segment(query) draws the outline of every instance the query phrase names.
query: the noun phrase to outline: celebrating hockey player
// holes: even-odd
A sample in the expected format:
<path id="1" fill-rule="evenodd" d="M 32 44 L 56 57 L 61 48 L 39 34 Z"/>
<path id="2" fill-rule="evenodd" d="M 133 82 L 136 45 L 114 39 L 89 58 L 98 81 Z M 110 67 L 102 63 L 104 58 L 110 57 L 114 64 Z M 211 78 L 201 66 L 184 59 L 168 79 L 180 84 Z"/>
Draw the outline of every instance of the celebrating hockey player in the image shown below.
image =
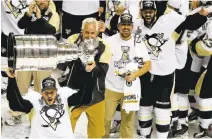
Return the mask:
<path id="1" fill-rule="evenodd" d="M 196 29 L 205 23 L 207 19 L 204 14 L 204 9 L 194 15 L 186 17 L 182 15 L 180 15 L 174 11 L 169 9 L 168 7 L 164 10 L 163 14 L 157 17 L 156 15 L 157 11 L 156 5 L 154 1 L 149 0 L 147 1 L 142 1 L 140 7 L 141 5 L 141 15 L 144 21 L 144 25 L 141 25 L 142 30 L 141 35 L 144 40 L 150 56 L 152 61 L 152 68 L 146 79 L 141 79 L 141 83 L 144 88 L 142 94 L 141 105 L 139 115 L 139 128 L 141 136 L 146 137 L 150 137 L 152 129 L 152 115 L 153 107 L 155 112 L 156 134 L 157 138 L 167 138 L 169 130 L 170 120 L 170 110 L 171 106 L 170 99 L 171 92 L 174 84 L 174 73 L 177 67 L 177 62 L 175 54 L 175 42 L 178 38 L 180 33 L 185 29 L 189 29 L 193 30 Z M 193 22 L 193 21 L 198 19 L 199 22 Z M 190 25 L 191 21 L 193 25 Z"/>
<path id="2" fill-rule="evenodd" d="M 208 64 L 207 69 L 201 76 L 197 83 L 195 90 L 196 94 L 199 96 L 197 102 L 199 111 L 198 114 L 198 118 L 200 123 L 199 128 L 199 133 L 195 133 L 194 136 L 194 138 L 212 138 L 212 107 L 211 109 L 212 103 L 212 95 L 211 91 L 210 86 L 212 82 L 212 58 L 210 58 L 210 60 Z M 212 56 L 212 21 L 208 22 L 207 31 L 205 34 L 202 35 L 204 36 L 202 40 L 197 40 L 191 44 L 192 50 L 193 52 L 199 56 Z"/>
<path id="3" fill-rule="evenodd" d="M 42 87 L 41 94 L 37 92 L 33 91 L 32 92 L 28 92 L 27 95 L 22 98 L 18 87 L 16 82 L 15 75 L 14 71 L 11 69 L 7 72 L 8 77 L 9 75 L 7 98 L 9 102 L 9 105 L 12 110 L 17 111 L 23 112 L 30 115 L 31 128 L 30 138 L 74 138 L 70 121 L 69 112 L 67 109 L 68 106 L 70 106 L 70 101 L 68 101 L 69 97 L 76 92 L 76 91 L 66 87 L 57 90 L 56 86 L 56 82 L 53 78 L 49 77 L 45 78 L 42 82 Z"/>
<path id="4" fill-rule="evenodd" d="M 172 108 L 172 124 L 170 132 L 170 137 L 177 137 L 188 136 L 188 125 L 187 118 L 189 106 L 188 97 L 188 92 L 189 94 L 189 99 L 190 101 L 194 101 L 194 97 L 191 97 L 191 93 L 194 92 L 195 85 L 204 68 L 201 67 L 207 65 L 208 61 L 210 57 L 202 57 L 195 55 L 191 52 L 188 52 L 188 56 L 185 67 L 181 70 L 176 70 L 176 71 L 175 94 L 173 95 Z M 208 15 L 206 23 L 197 30 L 192 31 L 189 31 L 188 39 L 189 44 L 192 40 L 192 43 L 196 43 L 197 40 L 202 40 L 206 32 L 208 23 L 210 22 L 210 19 Z M 196 6 L 202 6 L 190 13 L 192 15 L 198 12 L 198 9 L 200 10 L 203 6 L 206 8 L 211 5 L 211 3 L 206 1 L 202 2 L 198 1 L 191 1 L 191 8 L 197 8 Z M 193 111 L 188 117 L 190 121 L 195 119 L 196 115 L 194 115 L 197 110 L 195 106 L 192 102 L 191 107 Z M 197 5 L 194 3 L 198 2 L 199 4 Z"/>

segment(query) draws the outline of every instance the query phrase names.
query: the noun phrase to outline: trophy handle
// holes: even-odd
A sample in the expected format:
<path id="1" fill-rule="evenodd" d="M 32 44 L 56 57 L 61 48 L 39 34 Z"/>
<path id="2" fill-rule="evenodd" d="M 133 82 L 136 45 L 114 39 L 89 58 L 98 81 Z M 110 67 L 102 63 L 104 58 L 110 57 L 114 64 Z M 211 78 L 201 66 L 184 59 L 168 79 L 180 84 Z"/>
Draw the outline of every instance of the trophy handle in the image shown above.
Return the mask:
<path id="1" fill-rule="evenodd" d="M 16 44 L 14 33 L 9 33 L 9 35 L 7 41 L 7 53 L 8 63 L 8 67 L 13 69 L 14 71 L 16 68 L 16 52 L 15 48 Z"/>

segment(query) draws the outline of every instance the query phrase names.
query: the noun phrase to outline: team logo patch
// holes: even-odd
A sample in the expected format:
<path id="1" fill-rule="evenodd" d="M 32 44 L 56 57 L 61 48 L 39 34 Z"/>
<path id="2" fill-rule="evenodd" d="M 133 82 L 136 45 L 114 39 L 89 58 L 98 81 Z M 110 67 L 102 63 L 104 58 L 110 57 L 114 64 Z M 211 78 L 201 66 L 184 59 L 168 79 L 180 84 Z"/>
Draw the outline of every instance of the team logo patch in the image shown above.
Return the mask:
<path id="1" fill-rule="evenodd" d="M 22 15 L 22 11 L 28 7 L 27 0 L 4 0 L 5 2 L 5 3 L 10 11 L 6 11 L 6 13 L 10 14 L 14 14 L 13 15 L 16 19 L 21 13 Z"/>
<path id="2" fill-rule="evenodd" d="M 144 41 L 149 51 L 149 54 L 156 58 L 158 58 L 160 53 L 161 51 L 162 53 L 161 47 L 166 43 L 164 42 L 168 41 L 168 39 L 164 39 L 164 33 L 155 33 L 151 35 L 145 35 Z"/>
<path id="3" fill-rule="evenodd" d="M 65 29 L 65 32 L 68 36 L 71 32 L 71 29 Z"/>
<path id="4" fill-rule="evenodd" d="M 6 53 L 6 49 L 5 48 L 1 48 L 1 53 Z"/>
<path id="5" fill-rule="evenodd" d="M 65 112 L 64 108 L 63 110 L 64 104 L 54 104 L 50 106 L 45 106 L 41 109 L 40 114 L 42 118 L 43 118 L 46 123 L 46 125 L 43 124 L 40 126 L 45 127 L 50 127 L 54 130 L 56 130 L 58 125 L 61 124 L 60 119 L 64 114 Z"/>
<path id="6" fill-rule="evenodd" d="M 43 16 L 43 18 L 47 21 L 51 20 L 50 19 L 50 17 L 48 16 Z"/>

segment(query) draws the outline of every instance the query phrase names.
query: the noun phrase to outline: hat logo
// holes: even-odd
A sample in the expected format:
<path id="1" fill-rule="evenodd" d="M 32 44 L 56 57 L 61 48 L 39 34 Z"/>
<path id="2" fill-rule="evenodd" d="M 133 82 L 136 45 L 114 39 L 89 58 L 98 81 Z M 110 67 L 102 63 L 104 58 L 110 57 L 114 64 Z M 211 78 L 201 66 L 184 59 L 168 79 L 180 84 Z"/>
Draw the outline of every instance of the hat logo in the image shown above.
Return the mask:
<path id="1" fill-rule="evenodd" d="M 143 8 L 155 8 L 154 2 L 150 1 L 145 1 L 143 4 Z"/>
<path id="2" fill-rule="evenodd" d="M 51 86 L 51 83 L 47 83 L 47 86 Z"/>
<path id="3" fill-rule="evenodd" d="M 152 5 L 152 3 L 148 2 L 147 1 L 146 6 L 151 7 Z"/>
<path id="4" fill-rule="evenodd" d="M 121 18 L 124 20 L 130 20 L 131 18 L 131 16 L 127 15 L 125 15 Z"/>
<path id="5" fill-rule="evenodd" d="M 50 80 L 46 80 L 45 83 L 46 85 L 46 83 L 49 84 L 54 84 L 54 81 Z"/>

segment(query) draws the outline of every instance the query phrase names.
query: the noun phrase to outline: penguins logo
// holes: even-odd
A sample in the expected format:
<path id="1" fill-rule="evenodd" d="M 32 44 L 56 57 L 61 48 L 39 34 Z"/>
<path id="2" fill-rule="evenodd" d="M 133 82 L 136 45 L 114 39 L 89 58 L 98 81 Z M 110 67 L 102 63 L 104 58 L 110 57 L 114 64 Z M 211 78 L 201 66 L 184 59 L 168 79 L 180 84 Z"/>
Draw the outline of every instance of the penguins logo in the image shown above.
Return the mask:
<path id="1" fill-rule="evenodd" d="M 160 53 L 162 50 L 161 51 L 161 46 L 164 45 L 165 42 L 169 40 L 168 39 L 164 39 L 164 33 L 159 33 L 157 34 L 155 33 L 153 34 L 149 36 L 150 35 L 145 35 L 144 41 L 146 45 L 150 52 L 150 54 L 151 54 L 158 58 Z"/>
<path id="2" fill-rule="evenodd" d="M 114 10 L 116 10 L 119 6 L 121 3 L 121 1 L 119 0 L 114 0 L 116 1 L 112 1 L 114 6 Z"/>
<path id="3" fill-rule="evenodd" d="M 28 7 L 27 0 L 12 0 L 14 1 L 10 0 L 5 0 L 5 2 L 8 7 L 10 11 L 6 11 L 6 13 L 11 14 L 13 14 L 16 19 L 21 13 L 22 15 L 22 10 L 27 8 Z"/>
<path id="4" fill-rule="evenodd" d="M 121 46 L 122 51 L 123 51 L 121 59 L 119 61 L 115 61 L 114 64 L 115 67 L 122 68 L 126 66 L 126 64 L 131 62 L 130 58 L 129 60 L 129 56 L 128 52 L 130 51 L 130 47 L 128 46 Z"/>
<path id="5" fill-rule="evenodd" d="M 133 63 L 138 63 L 138 68 L 141 68 L 144 64 L 143 58 L 135 57 L 134 57 L 133 61 L 135 62 Z"/>
<path id="6" fill-rule="evenodd" d="M 71 29 L 65 29 L 65 33 L 68 35 L 72 32 Z"/>
<path id="7" fill-rule="evenodd" d="M 64 109 L 63 111 L 63 108 L 64 104 L 57 104 L 59 105 L 54 104 L 50 106 L 45 106 L 41 109 L 40 114 L 43 119 L 44 119 L 47 124 L 48 125 L 40 125 L 43 127 L 50 127 L 54 130 L 58 129 L 57 128 L 57 125 L 61 124 L 60 120 L 59 119 L 64 115 L 65 111 Z"/>

